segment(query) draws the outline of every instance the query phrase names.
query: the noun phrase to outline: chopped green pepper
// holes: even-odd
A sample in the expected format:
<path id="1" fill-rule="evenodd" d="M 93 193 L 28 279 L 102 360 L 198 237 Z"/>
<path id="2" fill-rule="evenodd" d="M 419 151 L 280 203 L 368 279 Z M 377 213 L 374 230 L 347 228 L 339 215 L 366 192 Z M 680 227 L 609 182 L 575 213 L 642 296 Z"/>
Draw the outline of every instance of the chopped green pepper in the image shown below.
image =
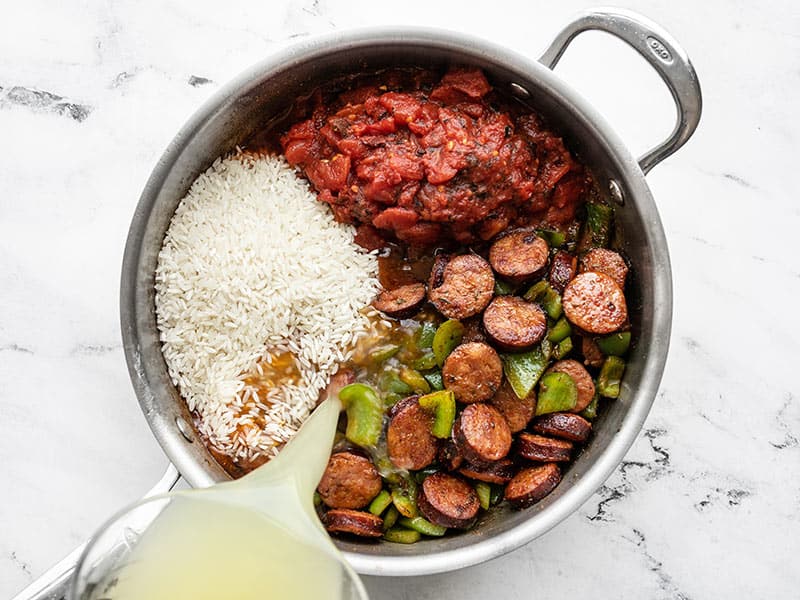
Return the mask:
<path id="1" fill-rule="evenodd" d="M 573 345 L 571 337 L 567 337 L 557 344 L 554 349 L 553 353 L 555 358 L 559 360 L 563 358 L 573 349 Z"/>
<path id="2" fill-rule="evenodd" d="M 386 490 L 382 490 L 371 502 L 368 508 L 369 512 L 376 516 L 380 516 L 392 503 L 392 498 L 390 493 Z"/>
<path id="3" fill-rule="evenodd" d="M 437 361 L 435 355 L 431 352 L 427 352 L 420 357 L 416 359 L 413 364 L 414 368 L 418 370 L 428 370 L 437 367 Z"/>
<path id="4" fill-rule="evenodd" d="M 426 321 L 421 324 L 420 328 L 416 331 L 415 335 L 417 347 L 422 350 L 431 348 L 437 328 L 435 324 L 428 321 Z"/>
<path id="5" fill-rule="evenodd" d="M 491 486 L 490 506 L 494 506 L 498 504 L 503 500 L 505 491 L 505 485 L 493 484 Z"/>
<path id="6" fill-rule="evenodd" d="M 510 295 L 514 293 L 515 287 L 509 283 L 502 280 L 496 277 L 495 280 L 494 295 Z"/>
<path id="7" fill-rule="evenodd" d="M 611 233 L 611 223 L 614 211 L 613 207 L 603 204 L 590 202 L 586 204 L 587 215 L 586 226 L 588 247 L 608 247 Z"/>
<path id="8" fill-rule="evenodd" d="M 420 406 L 427 411 L 432 413 L 434 416 L 431 432 L 435 437 L 442 439 L 446 439 L 450 437 L 456 411 L 456 405 L 454 393 L 448 390 L 437 391 L 421 396 L 418 401 Z"/>
<path id="9" fill-rule="evenodd" d="M 491 504 L 491 487 L 488 483 L 482 482 L 477 482 L 475 485 L 475 490 L 479 500 L 481 508 L 488 510 Z"/>
<path id="10" fill-rule="evenodd" d="M 418 509 L 416 501 L 417 486 L 415 481 L 411 478 L 403 478 L 400 484 L 393 489 L 391 493 L 393 503 L 402 516 L 412 518 L 418 516 Z"/>
<path id="11" fill-rule="evenodd" d="M 396 468 L 386 454 L 375 458 L 375 464 L 382 478 L 391 485 L 399 485 L 402 481 L 402 479 Z"/>
<path id="12" fill-rule="evenodd" d="M 591 401 L 584 410 L 578 414 L 591 422 L 595 417 L 596 419 L 599 402 L 599 395 L 596 391 L 595 394 Z"/>
<path id="13" fill-rule="evenodd" d="M 458 320 L 451 319 L 442 323 L 437 330 L 435 334 L 432 347 L 437 363 L 441 367 L 445 360 L 455 347 L 459 345 L 463 336 L 464 329 L 462 324 Z"/>
<path id="14" fill-rule="evenodd" d="M 546 281 L 542 280 L 531 286 L 524 295 L 525 300 L 533 302 L 539 303 L 551 319 L 558 319 L 563 313 L 561 297 L 557 291 Z"/>
<path id="15" fill-rule="evenodd" d="M 376 364 L 381 363 L 398 353 L 401 348 L 399 345 L 387 344 L 374 349 L 370 354 L 370 359 Z"/>
<path id="16" fill-rule="evenodd" d="M 616 356 L 608 356 L 605 360 L 601 368 L 597 381 L 597 389 L 600 395 L 609 398 L 618 398 L 620 391 L 620 384 L 626 365 L 623 359 Z"/>
<path id="17" fill-rule="evenodd" d="M 557 344 L 572 334 L 571 326 L 566 318 L 567 317 L 561 317 L 552 327 L 548 335 L 548 340 L 553 343 Z"/>
<path id="18" fill-rule="evenodd" d="M 386 531 L 393 527 L 399 517 L 399 513 L 393 505 L 388 508 L 383 518 L 383 530 Z"/>
<path id="19" fill-rule="evenodd" d="M 538 381 L 548 364 L 549 358 L 549 344 L 542 343 L 539 347 L 529 352 L 513 354 L 505 354 L 501 356 L 505 375 L 518 398 L 523 399 L 529 395 Z"/>
<path id="20" fill-rule="evenodd" d="M 561 372 L 550 372 L 543 376 L 540 383 L 536 409 L 536 416 L 549 413 L 569 411 L 574 408 L 577 402 L 577 388 L 575 382 L 568 374 Z"/>
<path id="21" fill-rule="evenodd" d="M 316 491 L 315 490 L 313 497 L 313 503 L 314 507 L 319 507 L 322 502 L 322 500 L 320 494 Z"/>
<path id="22" fill-rule="evenodd" d="M 381 433 L 383 424 L 383 404 L 374 390 L 365 384 L 353 383 L 342 388 L 339 392 L 339 398 L 346 411 L 347 417 L 347 425 L 345 436 L 351 442 L 361 446 L 372 446 L 376 445 Z"/>
<path id="23" fill-rule="evenodd" d="M 401 380 L 405 383 L 416 393 L 426 393 L 430 392 L 430 386 L 424 377 L 416 370 L 408 368 L 402 368 L 399 375 Z"/>
<path id="24" fill-rule="evenodd" d="M 411 387 L 402 381 L 396 371 L 388 370 L 381 375 L 378 386 L 381 391 L 387 393 L 399 394 L 401 396 L 408 396 L 412 391 Z"/>
<path id="25" fill-rule="evenodd" d="M 418 542 L 422 536 L 418 531 L 402 528 L 391 528 L 384 532 L 384 539 L 390 542 L 406 544 L 412 544 Z"/>
<path id="26" fill-rule="evenodd" d="M 562 232 L 556 230 L 544 229 L 537 229 L 535 233 L 547 241 L 550 247 L 560 247 L 565 243 L 566 239 L 566 235 Z"/>
<path id="27" fill-rule="evenodd" d="M 429 466 L 415 472 L 414 475 L 414 480 L 420 485 L 426 478 L 434 473 L 438 472 L 439 468 Z"/>
<path id="28" fill-rule="evenodd" d="M 631 331 L 614 333 L 596 340 L 598 346 L 603 354 L 610 356 L 623 356 L 628 351 L 631 340 Z"/>
<path id="29" fill-rule="evenodd" d="M 428 536 L 441 537 L 446 533 L 447 528 L 430 522 L 423 517 L 420 516 L 412 518 L 401 517 L 398 521 L 399 525 Z"/>
<path id="30" fill-rule="evenodd" d="M 442 371 L 436 370 L 423 374 L 423 376 L 429 384 L 433 390 L 440 390 L 444 389 L 443 380 L 441 372 Z"/>

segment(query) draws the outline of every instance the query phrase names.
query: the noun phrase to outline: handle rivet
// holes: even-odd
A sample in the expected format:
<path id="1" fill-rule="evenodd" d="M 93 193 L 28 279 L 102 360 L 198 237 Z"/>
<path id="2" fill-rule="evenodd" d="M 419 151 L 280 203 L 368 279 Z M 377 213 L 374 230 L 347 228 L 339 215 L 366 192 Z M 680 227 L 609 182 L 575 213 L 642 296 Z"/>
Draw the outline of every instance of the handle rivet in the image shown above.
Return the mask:
<path id="1" fill-rule="evenodd" d="M 508 85 L 513 95 L 519 98 L 529 98 L 531 95 L 529 91 L 524 87 L 519 84 L 513 82 Z"/>
<path id="2" fill-rule="evenodd" d="M 193 443 L 194 439 L 192 433 L 192 429 L 188 423 L 182 417 L 178 416 L 175 420 L 178 429 L 183 436 L 188 442 Z"/>
<path id="3" fill-rule="evenodd" d="M 624 205 L 624 199 L 621 188 L 616 180 L 610 179 L 608 184 L 608 188 L 612 199 L 619 205 Z"/>

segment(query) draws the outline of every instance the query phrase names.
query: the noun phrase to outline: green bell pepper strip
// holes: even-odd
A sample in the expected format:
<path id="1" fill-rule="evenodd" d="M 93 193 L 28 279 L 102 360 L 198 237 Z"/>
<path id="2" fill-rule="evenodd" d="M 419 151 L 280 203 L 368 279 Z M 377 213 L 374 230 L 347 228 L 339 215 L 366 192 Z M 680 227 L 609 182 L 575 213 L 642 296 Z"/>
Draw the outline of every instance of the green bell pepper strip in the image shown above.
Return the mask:
<path id="1" fill-rule="evenodd" d="M 386 531 L 393 527 L 399 517 L 399 513 L 395 507 L 391 505 L 386 512 L 383 518 L 383 530 Z"/>
<path id="2" fill-rule="evenodd" d="M 384 410 L 383 405 L 379 397 L 371 387 L 360 383 L 353 383 L 342 388 L 339 392 L 339 397 L 347 415 L 347 427 L 345 433 L 345 437 L 354 444 L 367 447 L 376 445 L 382 431 Z"/>
<path id="3" fill-rule="evenodd" d="M 571 337 L 567 337 L 557 344 L 553 351 L 554 357 L 559 360 L 563 358 L 573 349 L 573 345 Z"/>
<path id="4" fill-rule="evenodd" d="M 589 247 L 608 247 L 611 235 L 611 224 L 614 212 L 613 207 L 603 204 L 590 202 L 586 204 L 587 216 L 586 225 L 587 235 L 587 239 Z"/>
<path id="5" fill-rule="evenodd" d="M 423 371 L 429 370 L 437 367 L 437 360 L 435 355 L 431 352 L 427 352 L 420 357 L 414 360 L 413 367 L 418 370 Z"/>
<path id="6" fill-rule="evenodd" d="M 410 518 L 416 517 L 419 513 L 416 501 L 417 486 L 415 481 L 411 478 L 403 478 L 400 484 L 393 489 L 391 493 L 392 497 L 392 502 L 402 516 Z"/>
<path id="7" fill-rule="evenodd" d="M 399 345 L 387 344 L 372 350 L 370 354 L 370 359 L 373 363 L 378 364 L 387 360 L 399 352 L 401 348 Z"/>
<path id="8" fill-rule="evenodd" d="M 503 500 L 505 491 L 505 485 L 493 484 L 491 486 L 490 506 L 494 506 L 498 504 Z"/>
<path id="9" fill-rule="evenodd" d="M 321 505 L 322 501 L 320 494 L 316 491 L 315 490 L 313 497 L 313 503 L 314 507 L 317 507 Z"/>
<path id="10" fill-rule="evenodd" d="M 443 380 L 441 371 L 437 370 L 433 371 L 423 374 L 423 376 L 429 384 L 432 390 L 443 390 L 444 388 Z"/>
<path id="11" fill-rule="evenodd" d="M 539 392 L 537 400 L 536 416 L 556 412 L 563 412 L 572 410 L 575 406 L 577 402 L 577 387 L 573 379 L 568 374 L 560 372 L 550 372 L 543 376 L 539 385 Z"/>
<path id="12" fill-rule="evenodd" d="M 379 389 L 383 392 L 388 394 L 392 393 L 404 396 L 411 394 L 412 388 L 401 380 L 397 372 L 390 370 L 386 370 L 381 376 L 378 383 Z"/>
<path id="13" fill-rule="evenodd" d="M 620 384 L 626 365 L 625 361 L 621 358 L 616 356 L 608 356 L 605 360 L 601 368 L 597 381 L 597 390 L 601 396 L 612 398 L 618 398 L 620 391 Z"/>
<path id="14" fill-rule="evenodd" d="M 371 502 L 368 508 L 369 512 L 376 516 L 380 516 L 392 503 L 391 494 L 386 490 L 382 490 Z"/>
<path id="15" fill-rule="evenodd" d="M 435 334 L 437 327 L 434 323 L 425 320 L 415 334 L 415 339 L 417 347 L 421 350 L 428 349 L 432 347 Z"/>
<path id="16" fill-rule="evenodd" d="M 549 246 L 557 248 L 563 245 L 566 240 L 566 235 L 562 232 L 556 230 L 542 229 L 537 229 L 536 232 L 538 236 L 543 238 L 547 241 Z"/>
<path id="17" fill-rule="evenodd" d="M 456 412 L 456 405 L 454 393 L 449 390 L 436 391 L 422 396 L 418 399 L 420 407 L 434 415 L 431 431 L 433 436 L 442 439 L 446 439 L 450 437 L 451 432 Z"/>
<path id="18" fill-rule="evenodd" d="M 442 323 L 437 330 L 434 337 L 432 348 L 438 365 L 441 367 L 449 354 L 460 344 L 464 331 L 463 325 L 457 320 L 451 319 Z"/>
<path id="19" fill-rule="evenodd" d="M 572 331 L 571 326 L 566 318 L 567 317 L 561 317 L 552 327 L 549 332 L 547 338 L 551 343 L 557 344 L 571 335 Z"/>
<path id="20" fill-rule="evenodd" d="M 398 524 L 402 526 L 428 536 L 439 537 L 443 536 L 446 532 L 447 528 L 430 522 L 423 517 L 419 516 L 420 517 L 410 518 L 402 517 L 398 520 Z"/>
<path id="21" fill-rule="evenodd" d="M 531 302 L 535 302 L 540 304 L 550 318 L 555 319 L 559 319 L 563 313 L 561 297 L 557 291 L 546 281 L 542 280 L 531 286 L 524 295 L 524 299 Z"/>
<path id="22" fill-rule="evenodd" d="M 591 402 L 587 405 L 585 409 L 578 414 L 583 417 L 590 421 L 594 420 L 596 418 L 598 409 L 599 401 L 599 393 L 596 391 L 594 396 Z"/>
<path id="23" fill-rule="evenodd" d="M 549 362 L 550 346 L 543 342 L 540 346 L 529 352 L 513 354 L 505 354 L 501 356 L 505 375 L 517 397 L 523 399 L 528 396 L 544 372 Z"/>
<path id="24" fill-rule="evenodd" d="M 405 383 L 416 393 L 426 393 L 430 392 L 430 386 L 423 376 L 416 370 L 409 368 L 402 368 L 399 375 L 401 380 Z"/>
<path id="25" fill-rule="evenodd" d="M 596 342 L 602 353 L 607 356 L 624 356 L 627 352 L 629 348 L 631 340 L 631 331 L 614 333 L 604 337 L 598 338 Z"/>
<path id="26" fill-rule="evenodd" d="M 514 293 L 514 288 L 511 284 L 500 279 L 496 277 L 495 281 L 494 294 L 497 295 L 510 295 Z"/>
<path id="27" fill-rule="evenodd" d="M 384 539 L 390 542 L 406 544 L 412 544 L 417 542 L 421 539 L 421 535 L 418 531 L 402 528 L 391 528 L 384 532 Z"/>
<path id="28" fill-rule="evenodd" d="M 491 487 L 488 483 L 482 482 L 477 482 L 475 485 L 475 490 L 479 500 L 481 508 L 488 510 L 491 504 Z"/>

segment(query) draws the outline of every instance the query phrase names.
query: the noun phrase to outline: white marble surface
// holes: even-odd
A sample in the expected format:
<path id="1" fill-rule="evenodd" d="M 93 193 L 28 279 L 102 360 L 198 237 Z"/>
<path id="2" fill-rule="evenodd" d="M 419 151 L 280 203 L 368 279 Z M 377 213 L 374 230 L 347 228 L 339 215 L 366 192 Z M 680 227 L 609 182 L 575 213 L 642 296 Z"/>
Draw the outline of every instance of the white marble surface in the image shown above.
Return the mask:
<path id="1" fill-rule="evenodd" d="M 152 485 L 166 463 L 133 399 L 120 342 L 117 299 L 120 262 L 128 223 L 142 187 L 157 158 L 185 119 L 228 78 L 298 36 L 368 24 L 407 23 L 447 26 L 492 39 L 534 56 L 585 1 L 468 3 L 407 0 L 397 4 L 368 3 L 366 10 L 344 0 L 227 2 L 109 0 L 4 2 L 0 24 L 0 500 L 0 598 L 11 596 L 88 535 L 105 517 Z M 552 532 L 506 557 L 453 574 L 403 580 L 367 579 L 374 599 L 587 597 L 614 598 L 797 598 L 800 593 L 800 391 L 796 379 L 800 349 L 800 247 L 800 203 L 796 188 L 800 123 L 795 112 L 800 95 L 800 11 L 795 0 L 750 3 L 739 0 L 679 1 L 632 0 L 627 4 L 667 27 L 687 48 L 702 81 L 706 107 L 701 125 L 692 142 L 648 176 L 662 214 L 674 267 L 675 307 L 672 348 L 659 396 L 642 434 L 620 468 L 591 500 Z M 635 151 L 644 151 L 671 129 L 672 113 L 668 95 L 640 60 L 619 44 L 592 33 L 577 41 L 558 71 L 600 107 Z"/>

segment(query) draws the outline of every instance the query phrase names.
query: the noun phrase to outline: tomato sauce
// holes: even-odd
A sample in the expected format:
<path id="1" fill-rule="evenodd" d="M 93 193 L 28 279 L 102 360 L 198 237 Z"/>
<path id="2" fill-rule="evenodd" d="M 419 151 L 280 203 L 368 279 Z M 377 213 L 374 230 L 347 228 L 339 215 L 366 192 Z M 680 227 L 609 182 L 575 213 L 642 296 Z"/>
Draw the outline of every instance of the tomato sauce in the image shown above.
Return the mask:
<path id="1" fill-rule="evenodd" d="M 311 99 L 310 116 L 294 124 L 279 140 L 288 163 L 299 167 L 318 193 L 319 200 L 329 203 L 338 221 L 359 225 L 357 241 L 366 247 L 381 247 L 385 241 L 400 241 L 415 246 L 429 246 L 449 241 L 464 245 L 484 241 L 513 226 L 531 226 L 567 229 L 591 184 L 589 172 L 573 157 L 561 138 L 546 127 L 539 115 L 496 94 L 481 70 L 453 68 L 442 76 L 419 69 L 415 77 L 386 77 L 383 84 L 368 83 L 326 98 L 320 91 Z"/>

